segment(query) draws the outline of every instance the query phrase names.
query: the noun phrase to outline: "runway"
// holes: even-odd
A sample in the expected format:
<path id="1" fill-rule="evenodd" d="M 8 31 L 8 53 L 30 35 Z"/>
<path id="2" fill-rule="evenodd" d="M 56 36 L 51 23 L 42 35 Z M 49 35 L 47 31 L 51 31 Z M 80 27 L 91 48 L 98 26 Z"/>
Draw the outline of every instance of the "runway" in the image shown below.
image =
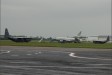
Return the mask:
<path id="1" fill-rule="evenodd" d="M 62 48 L 44 47 L 22 47 L 14 46 L 16 47 L 10 46 L 1 46 L 0 49 L 0 75 L 111 75 L 112 73 L 112 53 L 111 54 L 112 50 L 110 49 L 92 49 L 74 48 Z"/>

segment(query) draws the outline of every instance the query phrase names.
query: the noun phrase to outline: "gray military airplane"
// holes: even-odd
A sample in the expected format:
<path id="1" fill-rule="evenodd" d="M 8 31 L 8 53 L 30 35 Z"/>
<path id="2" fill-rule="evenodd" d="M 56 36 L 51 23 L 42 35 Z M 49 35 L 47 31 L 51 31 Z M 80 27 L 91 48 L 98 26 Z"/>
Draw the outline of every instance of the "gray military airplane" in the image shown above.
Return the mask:
<path id="1" fill-rule="evenodd" d="M 7 27 L 5 30 L 5 38 L 9 38 L 7 39 L 11 40 L 15 42 L 29 42 L 33 39 L 29 37 L 24 37 L 26 36 L 22 37 L 24 36 L 20 37 L 17 37 L 16 35 L 16 37 L 9 34 Z"/>
<path id="2" fill-rule="evenodd" d="M 98 44 L 102 44 L 107 43 L 110 39 L 108 35 L 107 39 L 102 41 L 103 40 L 93 40 L 93 43 Z"/>

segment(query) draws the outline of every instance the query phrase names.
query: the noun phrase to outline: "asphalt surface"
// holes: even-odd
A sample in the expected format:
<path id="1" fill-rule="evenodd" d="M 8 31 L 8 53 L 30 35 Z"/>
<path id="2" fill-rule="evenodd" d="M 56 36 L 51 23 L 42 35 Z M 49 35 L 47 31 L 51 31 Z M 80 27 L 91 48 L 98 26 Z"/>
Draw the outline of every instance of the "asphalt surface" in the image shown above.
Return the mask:
<path id="1" fill-rule="evenodd" d="M 58 48 L 40 47 L 19 47 L 5 46 L 1 46 L 0 49 L 0 75 L 112 75 L 112 50 L 110 49 L 95 49 L 71 48 Z"/>

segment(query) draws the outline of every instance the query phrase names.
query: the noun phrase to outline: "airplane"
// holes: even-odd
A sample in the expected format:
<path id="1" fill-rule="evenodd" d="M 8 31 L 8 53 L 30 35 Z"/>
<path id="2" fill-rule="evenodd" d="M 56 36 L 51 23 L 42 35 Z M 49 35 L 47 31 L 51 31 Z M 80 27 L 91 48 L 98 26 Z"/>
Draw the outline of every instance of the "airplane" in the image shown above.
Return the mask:
<path id="1" fill-rule="evenodd" d="M 19 37 L 16 36 L 16 37 L 9 34 L 7 27 L 5 30 L 5 38 L 6 38 L 15 42 L 29 42 L 33 39 L 32 38 L 24 36 L 23 38 L 23 36 Z"/>
<path id="2" fill-rule="evenodd" d="M 108 35 L 107 38 L 108 39 L 101 41 L 103 40 L 93 40 L 93 43 L 98 44 L 102 44 L 107 43 L 110 39 Z"/>
<path id="3" fill-rule="evenodd" d="M 78 36 L 72 37 L 57 37 L 51 41 L 58 41 L 60 43 L 80 43 L 80 38 L 79 40 L 81 33 L 80 31 L 77 35 Z"/>
<path id="4" fill-rule="evenodd" d="M 73 37 L 56 37 L 56 39 L 54 39 L 60 43 L 80 43 L 80 40 L 77 38 L 73 38 L 75 37 L 71 38 Z"/>

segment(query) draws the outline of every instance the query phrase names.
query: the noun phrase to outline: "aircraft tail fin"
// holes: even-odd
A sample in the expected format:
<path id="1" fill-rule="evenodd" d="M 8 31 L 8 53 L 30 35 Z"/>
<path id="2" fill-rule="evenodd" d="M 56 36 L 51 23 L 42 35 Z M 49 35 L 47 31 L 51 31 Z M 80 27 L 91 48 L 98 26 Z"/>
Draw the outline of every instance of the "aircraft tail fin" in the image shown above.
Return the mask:
<path id="1" fill-rule="evenodd" d="M 82 31 L 80 31 L 77 35 L 77 36 L 81 36 Z"/>
<path id="2" fill-rule="evenodd" d="M 108 42 L 110 39 L 108 35 L 106 42 Z"/>
<path id="3" fill-rule="evenodd" d="M 42 42 L 43 38 L 42 38 L 37 42 Z"/>
<path id="4" fill-rule="evenodd" d="M 5 30 L 5 38 L 9 38 L 9 35 L 10 37 L 7 27 Z"/>

